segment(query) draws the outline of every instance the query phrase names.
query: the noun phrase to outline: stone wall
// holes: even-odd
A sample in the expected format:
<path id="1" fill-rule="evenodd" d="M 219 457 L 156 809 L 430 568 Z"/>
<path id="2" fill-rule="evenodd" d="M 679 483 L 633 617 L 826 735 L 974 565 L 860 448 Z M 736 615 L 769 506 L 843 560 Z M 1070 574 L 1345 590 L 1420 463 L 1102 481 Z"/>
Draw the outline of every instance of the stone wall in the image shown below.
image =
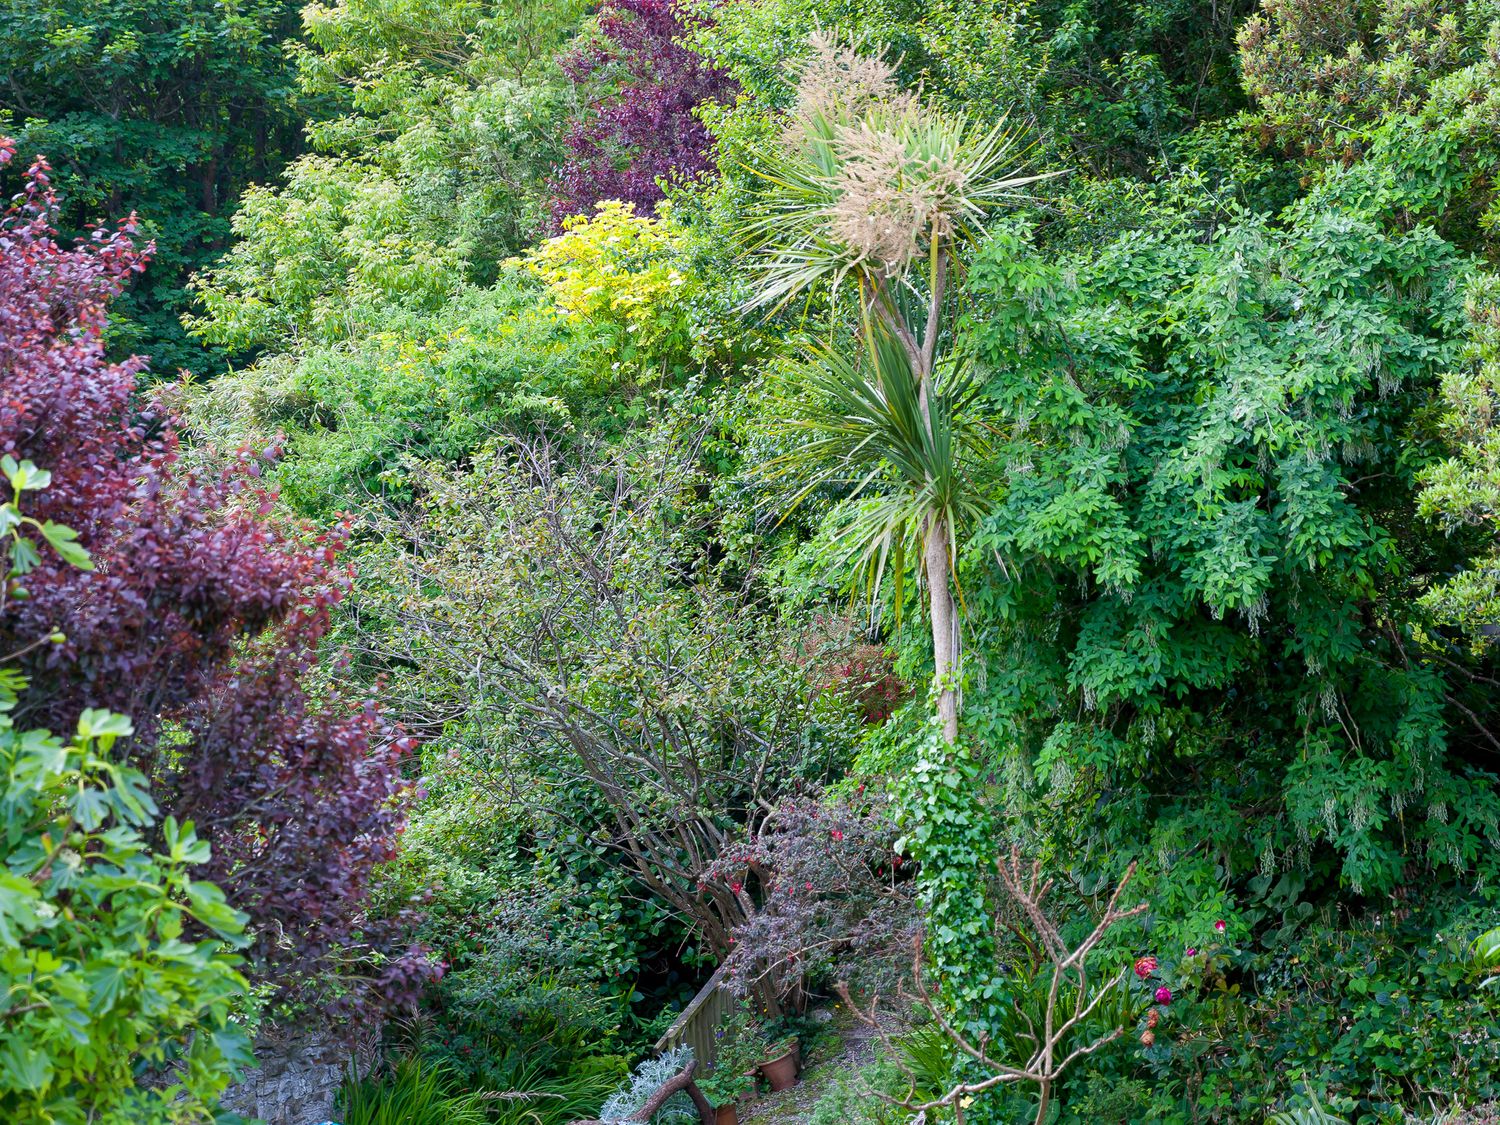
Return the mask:
<path id="1" fill-rule="evenodd" d="M 272 1027 L 264 1028 L 255 1043 L 256 1069 L 247 1072 L 243 1081 L 229 1088 L 221 1099 L 221 1107 L 249 1118 L 260 1118 L 269 1125 L 310 1125 L 337 1120 L 333 1098 L 354 1060 L 361 1074 L 367 1073 L 378 1055 L 379 1033 L 364 1036 L 352 1046 L 322 1030 Z"/>

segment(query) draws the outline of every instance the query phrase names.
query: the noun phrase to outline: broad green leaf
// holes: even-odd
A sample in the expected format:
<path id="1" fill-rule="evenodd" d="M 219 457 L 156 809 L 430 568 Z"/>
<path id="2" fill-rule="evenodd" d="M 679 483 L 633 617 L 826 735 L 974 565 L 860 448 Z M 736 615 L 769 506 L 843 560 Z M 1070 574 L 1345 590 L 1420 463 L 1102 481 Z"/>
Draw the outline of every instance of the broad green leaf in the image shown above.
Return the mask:
<path id="1" fill-rule="evenodd" d="M 127 978 L 127 968 L 121 964 L 112 964 L 90 969 L 87 974 L 89 984 L 90 996 L 89 1011 L 96 1016 L 101 1016 L 109 1012 L 119 998 L 123 986 Z"/>
<path id="2" fill-rule="evenodd" d="M 78 534 L 72 529 L 49 520 L 39 524 L 42 535 L 64 561 L 79 569 L 92 570 L 94 566 L 90 553 L 78 542 Z"/>
<path id="3" fill-rule="evenodd" d="M 32 542 L 23 536 L 18 536 L 12 539 L 10 554 L 13 572 L 18 575 L 27 575 L 42 561 L 40 555 Z"/>
<path id="4" fill-rule="evenodd" d="M 26 1045 L 21 1041 L 11 1040 L 0 1044 L 0 1079 L 9 1090 L 37 1092 L 44 1090 L 51 1080 L 54 1072 L 51 1058 L 43 1048 Z"/>

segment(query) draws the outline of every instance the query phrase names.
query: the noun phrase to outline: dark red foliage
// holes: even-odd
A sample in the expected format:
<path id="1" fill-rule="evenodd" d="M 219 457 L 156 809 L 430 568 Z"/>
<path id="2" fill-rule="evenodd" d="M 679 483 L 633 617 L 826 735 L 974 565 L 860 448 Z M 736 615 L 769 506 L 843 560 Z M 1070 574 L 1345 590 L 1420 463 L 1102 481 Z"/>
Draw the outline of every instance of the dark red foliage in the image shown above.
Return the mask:
<path id="1" fill-rule="evenodd" d="M 731 99 L 736 87 L 729 75 L 680 44 L 693 16 L 676 0 L 606 0 L 598 17 L 600 39 L 563 59 L 564 70 L 579 88 L 588 111 L 572 127 L 567 138 L 569 155 L 552 180 L 552 215 L 556 228 L 571 215 L 590 213 L 600 200 L 617 199 L 635 204 L 638 212 L 645 213 L 664 196 L 658 181 L 691 178 L 713 169 L 712 136 L 693 111 L 703 103 Z"/>
<path id="2" fill-rule="evenodd" d="M 895 710 L 910 694 L 906 686 L 894 672 L 894 657 L 886 647 L 870 644 L 858 644 L 830 659 L 825 660 L 818 669 L 823 690 L 844 694 L 855 701 L 867 724 L 880 725 L 887 721 Z"/>
<path id="3" fill-rule="evenodd" d="M 894 849 L 897 833 L 884 798 L 864 797 L 862 785 L 853 799 L 825 802 L 812 798 L 787 799 L 768 815 L 748 840 L 731 846 L 705 872 L 705 882 L 728 886 L 757 899 L 748 921 L 735 930 L 733 951 L 727 960 L 729 985 L 742 994 L 773 975 L 788 990 L 807 977 L 832 972 L 845 977 L 870 977 L 898 964 L 891 957 L 905 958 L 920 921 L 913 894 L 913 884 Z"/>
<path id="4" fill-rule="evenodd" d="M 31 682 L 18 711 L 24 724 L 69 731 L 84 707 L 103 707 L 129 715 L 137 732 L 124 751 L 149 774 L 164 808 L 194 820 L 213 846 L 210 877 L 253 919 L 255 968 L 292 996 L 308 994 L 335 952 L 341 964 L 359 964 L 361 985 L 344 978 L 338 991 L 347 1005 L 408 999 L 430 970 L 421 951 L 399 948 L 398 923 L 371 928 L 361 913 L 371 866 L 390 858 L 404 815 L 400 762 L 409 748 L 370 705 L 352 706 L 334 695 L 313 700 L 305 686 L 331 617 L 353 576 L 340 557 L 346 528 L 323 533 L 273 520 L 271 497 L 258 479 L 271 451 L 242 452 L 225 471 L 201 474 L 185 469 L 170 416 L 135 397 L 141 359 L 110 363 L 101 343 L 109 302 L 150 259 L 152 247 L 135 248 L 130 221 L 77 247 L 59 246 L 50 222 L 56 204 L 41 160 L 29 172 L 26 189 L 0 218 L 0 451 L 52 471 L 51 487 L 25 496 L 27 514 L 73 527 L 96 564 L 91 572 L 70 567 L 43 547 L 43 563 L 0 598 L 0 655 L 28 650 L 20 661 Z M 34 645 L 56 629 L 66 636 L 62 644 Z M 11 158 L 14 146 L 0 140 L 0 163 Z"/>
<path id="5" fill-rule="evenodd" d="M 842 696 L 858 706 L 867 724 L 880 725 L 887 721 L 898 706 L 910 698 L 910 689 L 894 671 L 894 653 L 885 646 L 860 642 L 862 623 L 851 615 L 817 613 L 809 622 L 793 659 L 808 671 L 820 690 Z"/>

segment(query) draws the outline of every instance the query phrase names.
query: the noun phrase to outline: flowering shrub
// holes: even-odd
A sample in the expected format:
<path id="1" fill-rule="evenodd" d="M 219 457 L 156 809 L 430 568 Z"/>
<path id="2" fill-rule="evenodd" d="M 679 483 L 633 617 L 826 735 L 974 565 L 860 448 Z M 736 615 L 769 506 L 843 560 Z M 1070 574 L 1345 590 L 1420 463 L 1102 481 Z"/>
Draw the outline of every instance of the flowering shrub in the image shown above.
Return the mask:
<path id="1" fill-rule="evenodd" d="M 1319 924 L 1272 933 L 1250 948 L 1218 938 L 1180 951 L 1159 948 L 1160 965 L 1151 978 L 1131 986 L 1137 1048 L 1103 1060 L 1095 1073 L 1080 1078 L 1069 1099 L 1084 1120 L 1194 1120 L 1177 1098 L 1187 1097 L 1201 1121 L 1260 1119 L 1271 1108 L 1304 1100 L 1312 1093 L 1348 1119 L 1402 1120 L 1401 1105 L 1419 1104 L 1425 1092 L 1442 1088 L 1457 1104 L 1474 1104 L 1500 1095 L 1492 1063 L 1500 998 L 1473 973 L 1467 956 L 1473 934 L 1494 916 L 1492 895 L 1487 902 L 1465 901 L 1456 908 L 1403 917 L 1399 913 L 1352 919 L 1337 931 Z M 1133 1075 L 1151 1080 L 1132 1093 Z M 1237 919 L 1225 922 L 1226 933 L 1238 928 Z"/>
<path id="2" fill-rule="evenodd" d="M 567 133 L 568 156 L 553 178 L 553 224 L 560 229 L 567 217 L 587 213 L 601 200 L 618 199 L 645 210 L 663 197 L 660 181 L 692 177 L 713 169 L 712 137 L 693 111 L 706 101 L 724 101 L 733 96 L 734 84 L 727 74 L 680 43 L 692 19 L 682 0 L 607 0 L 598 17 L 598 39 L 564 59 L 564 70 L 582 92 L 590 109 Z"/>
<path id="3" fill-rule="evenodd" d="M 841 694 L 853 700 L 861 710 L 867 723 L 877 725 L 885 723 L 911 692 L 894 670 L 894 654 L 888 646 L 861 642 L 859 622 L 851 616 L 820 613 L 815 615 L 805 636 L 799 640 L 798 651 L 787 654 L 787 658 L 811 669 L 822 690 Z"/>
<path id="4" fill-rule="evenodd" d="M 756 902 L 748 921 L 735 931 L 735 947 L 727 960 L 731 987 L 743 994 L 764 980 L 778 980 L 784 992 L 793 992 L 806 976 L 834 971 L 867 975 L 879 969 L 881 955 L 907 948 L 918 923 L 912 890 L 894 846 L 896 831 L 884 798 L 862 798 L 824 803 L 812 797 L 783 801 L 743 843 L 733 845 L 710 866 L 704 878 L 728 886 L 737 897 Z"/>

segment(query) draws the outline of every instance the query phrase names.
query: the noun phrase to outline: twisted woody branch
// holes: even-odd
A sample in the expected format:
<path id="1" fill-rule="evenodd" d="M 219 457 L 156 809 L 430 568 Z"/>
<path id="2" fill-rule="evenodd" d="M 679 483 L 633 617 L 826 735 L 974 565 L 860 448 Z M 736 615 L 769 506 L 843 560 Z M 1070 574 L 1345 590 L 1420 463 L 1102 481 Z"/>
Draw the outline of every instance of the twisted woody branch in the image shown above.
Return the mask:
<path id="1" fill-rule="evenodd" d="M 1009 857 L 996 862 L 1001 882 L 1036 933 L 1052 971 L 1040 1029 L 1020 1008 L 1033 1049 L 1023 1063 L 994 1058 L 988 1035 L 974 1035 L 961 1029 L 924 979 L 921 939 L 915 941 L 910 988 L 903 983 L 897 997 L 927 1013 L 948 1041 L 984 1076 L 955 1082 L 937 1097 L 918 1096 L 918 1079 L 880 1022 L 878 993 L 863 1008 L 851 998 L 847 984 L 838 983 L 838 991 L 856 1017 L 872 1028 L 908 1084 L 905 1093 L 899 1096 L 872 1089 L 867 1093 L 915 1114 L 951 1108 L 957 1125 L 963 1125 L 965 1108 L 977 1094 L 1009 1083 L 1034 1082 L 1040 1091 L 1036 1121 L 1040 1125 L 1047 1117 L 1056 1083 L 1070 1065 L 1119 1038 L 1125 1029 L 1119 1025 L 1074 1047 L 1069 1041 L 1124 979 L 1125 969 L 1091 990 L 1087 959 L 1111 928 L 1146 911 L 1145 903 L 1123 910 L 1118 903 L 1136 868 L 1133 862 L 1116 887 L 1094 929 L 1071 949 L 1063 940 L 1057 924 L 1042 907 L 1056 881 L 1042 878 L 1040 860 L 1024 869 L 1018 848 Z"/>
<path id="2" fill-rule="evenodd" d="M 697 1065 L 697 1060 L 689 1060 L 682 1070 L 662 1084 L 625 1125 L 646 1125 L 676 1092 L 685 1090 L 693 1101 L 699 1115 L 700 1125 L 715 1125 L 716 1112 L 696 1084 L 693 1078 Z M 570 1125 L 607 1125 L 607 1123 L 596 1120 L 578 1120 Z"/>

